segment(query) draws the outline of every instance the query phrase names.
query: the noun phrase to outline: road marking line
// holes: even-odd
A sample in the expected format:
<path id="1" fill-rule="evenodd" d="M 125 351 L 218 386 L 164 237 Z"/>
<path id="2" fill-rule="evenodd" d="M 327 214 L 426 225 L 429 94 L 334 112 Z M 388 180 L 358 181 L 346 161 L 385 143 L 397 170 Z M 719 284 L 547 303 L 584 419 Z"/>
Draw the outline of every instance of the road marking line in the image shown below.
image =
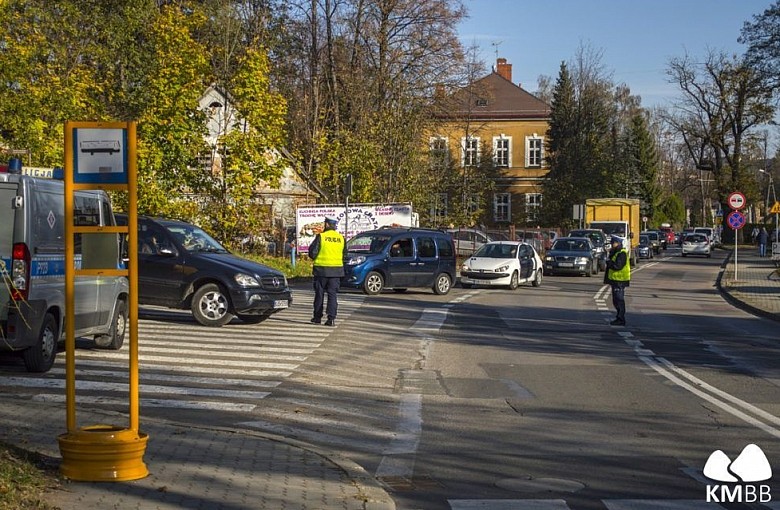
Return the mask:
<path id="1" fill-rule="evenodd" d="M 257 406 L 253 404 L 246 404 L 219 402 L 202 402 L 159 399 L 148 399 L 142 398 L 139 405 L 143 408 L 170 408 L 242 412 L 252 412 Z M 97 405 L 127 406 L 127 399 L 121 399 L 104 397 L 86 396 L 78 396 L 77 403 L 83 403 Z M 53 395 L 41 394 L 33 396 L 33 400 L 43 402 L 65 403 L 65 395 Z"/>
<path id="2" fill-rule="evenodd" d="M 762 430 L 775 437 L 780 438 L 780 431 L 737 409 L 707 393 L 695 387 L 673 374 L 663 367 L 654 358 L 645 356 L 639 356 L 640 359 L 651 368 L 672 382 L 738 418 Z M 744 402 L 746 407 L 751 405 Z M 736 397 L 731 398 L 738 400 Z"/>

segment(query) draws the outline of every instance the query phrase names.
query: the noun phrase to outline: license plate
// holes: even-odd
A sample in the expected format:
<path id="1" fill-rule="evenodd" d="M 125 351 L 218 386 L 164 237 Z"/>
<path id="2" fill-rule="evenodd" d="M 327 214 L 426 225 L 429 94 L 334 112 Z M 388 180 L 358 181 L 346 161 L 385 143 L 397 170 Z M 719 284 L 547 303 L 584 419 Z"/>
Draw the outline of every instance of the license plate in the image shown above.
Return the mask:
<path id="1" fill-rule="evenodd" d="M 289 304 L 287 300 L 277 300 L 273 301 L 273 308 L 276 309 L 281 309 L 288 308 Z"/>
<path id="2" fill-rule="evenodd" d="M 488 285 L 492 282 L 489 280 L 474 279 L 474 284 L 481 285 Z"/>
<path id="3" fill-rule="evenodd" d="M 560 268 L 561 267 L 574 267 L 574 263 L 562 262 L 558 264 Z"/>

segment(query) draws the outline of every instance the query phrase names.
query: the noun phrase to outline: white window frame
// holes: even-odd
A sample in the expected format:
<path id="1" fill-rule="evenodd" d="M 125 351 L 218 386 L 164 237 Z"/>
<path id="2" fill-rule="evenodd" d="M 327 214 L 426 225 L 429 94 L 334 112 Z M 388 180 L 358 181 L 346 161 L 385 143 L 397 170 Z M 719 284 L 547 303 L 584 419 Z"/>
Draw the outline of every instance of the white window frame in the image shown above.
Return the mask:
<path id="1" fill-rule="evenodd" d="M 525 167 L 530 168 L 541 168 L 544 163 L 544 138 L 535 134 L 525 137 Z"/>
<path id="2" fill-rule="evenodd" d="M 526 220 L 528 224 L 536 223 L 538 219 L 543 197 L 541 193 L 526 193 L 524 198 L 525 204 L 525 208 Z"/>
<path id="3" fill-rule="evenodd" d="M 450 154 L 448 138 L 441 136 L 432 136 L 429 140 L 429 147 L 431 166 L 434 167 L 441 165 L 446 166 L 449 161 Z"/>
<path id="4" fill-rule="evenodd" d="M 493 198 L 493 202 L 494 222 L 507 222 L 511 221 L 511 193 L 494 193 Z"/>
<path id="5" fill-rule="evenodd" d="M 501 135 L 493 137 L 493 142 L 494 164 L 498 167 L 512 167 L 512 137 L 501 134 Z M 506 142 L 506 147 L 504 148 L 499 146 L 499 142 Z M 500 153 L 504 153 L 504 158 L 499 158 Z"/>
<path id="6" fill-rule="evenodd" d="M 480 141 L 480 137 L 469 136 L 461 138 L 461 167 L 472 166 L 479 166 L 481 154 Z M 468 164 L 466 163 L 468 158 Z"/>
<path id="7" fill-rule="evenodd" d="M 448 193 L 435 193 L 436 201 L 431 206 L 431 216 L 434 222 L 435 223 L 448 217 Z"/>
<path id="8" fill-rule="evenodd" d="M 481 198 L 480 194 L 476 193 L 472 193 L 467 195 L 466 199 L 467 201 L 466 208 L 468 215 L 473 215 L 479 211 Z"/>

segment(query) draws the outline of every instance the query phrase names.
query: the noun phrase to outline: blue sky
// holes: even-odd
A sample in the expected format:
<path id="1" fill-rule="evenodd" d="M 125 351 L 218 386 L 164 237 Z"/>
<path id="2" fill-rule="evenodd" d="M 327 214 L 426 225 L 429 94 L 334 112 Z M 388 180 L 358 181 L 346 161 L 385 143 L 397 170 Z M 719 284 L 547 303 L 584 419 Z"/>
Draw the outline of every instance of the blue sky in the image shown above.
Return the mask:
<path id="1" fill-rule="evenodd" d="M 463 0 L 470 16 L 457 29 L 464 47 L 478 45 L 480 58 L 490 68 L 496 61 L 496 42 L 498 54 L 512 64 L 513 82 L 532 92 L 536 90 L 539 75 L 557 76 L 561 62 L 572 60 L 581 45 L 602 52 L 602 63 L 615 83 L 627 83 L 633 94 L 641 96 L 643 106 L 665 105 L 679 94 L 664 73 L 670 58 L 683 56 L 704 57 L 709 48 L 742 55 L 746 47 L 737 43 L 743 23 L 762 13 L 774 0 Z"/>

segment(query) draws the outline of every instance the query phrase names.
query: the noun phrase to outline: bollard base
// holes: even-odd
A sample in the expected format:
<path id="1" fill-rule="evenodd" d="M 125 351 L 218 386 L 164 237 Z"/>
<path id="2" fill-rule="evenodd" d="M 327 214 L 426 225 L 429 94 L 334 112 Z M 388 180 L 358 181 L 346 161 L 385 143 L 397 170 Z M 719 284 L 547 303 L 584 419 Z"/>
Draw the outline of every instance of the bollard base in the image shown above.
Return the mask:
<path id="1" fill-rule="evenodd" d="M 57 436 L 63 461 L 60 467 L 61 474 L 70 479 L 78 481 L 126 481 L 144 478 L 149 474 L 143 461 L 148 435 L 139 432 L 110 425 L 93 425 Z"/>

